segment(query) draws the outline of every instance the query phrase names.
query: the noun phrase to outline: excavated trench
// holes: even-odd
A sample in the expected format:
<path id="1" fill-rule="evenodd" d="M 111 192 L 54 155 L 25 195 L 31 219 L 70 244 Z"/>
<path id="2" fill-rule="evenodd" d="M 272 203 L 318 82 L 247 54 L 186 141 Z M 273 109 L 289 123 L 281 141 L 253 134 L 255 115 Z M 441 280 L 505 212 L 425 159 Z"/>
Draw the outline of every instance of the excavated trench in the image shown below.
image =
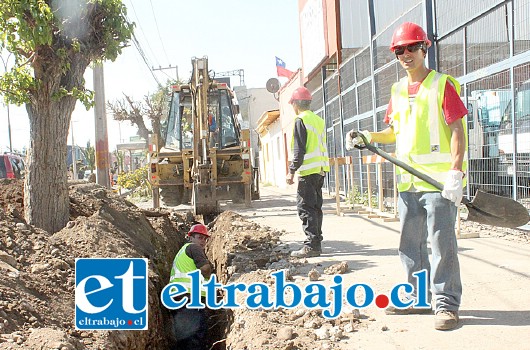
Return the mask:
<path id="1" fill-rule="evenodd" d="M 157 272 L 158 278 L 151 279 L 154 284 L 155 293 L 150 289 L 149 294 L 158 298 L 163 287 L 168 283 L 170 271 L 174 256 L 185 242 L 186 233 L 192 225 L 198 222 L 207 224 L 211 236 L 206 247 L 206 255 L 213 265 L 217 280 L 223 284 L 229 283 L 234 279 L 255 271 L 265 269 L 273 263 L 285 258 L 285 254 L 278 250 L 280 232 L 246 220 L 238 214 L 230 211 L 224 212 L 214 217 L 195 216 L 189 211 L 185 212 L 165 209 L 154 211 L 150 210 L 142 210 L 157 234 L 151 236 L 151 242 L 155 248 L 156 253 L 149 257 Z M 228 308 L 218 310 L 209 310 L 208 325 L 208 349 L 214 350 L 233 349 L 233 347 L 227 347 L 226 340 L 233 337 L 232 332 L 242 332 L 240 328 L 234 326 L 235 319 L 234 312 Z M 160 322 L 150 322 L 155 328 L 149 332 L 165 339 L 157 342 L 154 348 L 163 349 L 174 349 L 174 342 L 171 330 L 171 313 L 157 300 L 153 300 L 150 304 L 152 310 L 158 310 L 153 317 Z M 110 342 L 117 341 L 109 348 L 124 349 L 132 349 L 117 337 L 109 337 Z M 113 220 L 119 227 L 126 220 Z M 122 230 L 131 232 L 131 226 L 125 226 Z M 112 213 L 113 218 L 117 219 L 118 213 Z M 262 282 L 259 278 L 254 282 Z M 147 341 L 141 340 L 140 344 Z"/>
<path id="2" fill-rule="evenodd" d="M 273 249 L 278 245 L 280 233 L 248 221 L 236 213 L 228 211 L 222 213 L 217 216 L 205 218 L 201 217 L 194 217 L 189 213 L 179 218 L 184 220 L 175 224 L 183 233 L 197 221 L 207 224 L 211 237 L 206 248 L 206 254 L 214 266 L 215 274 L 219 282 L 225 284 L 230 282 L 232 278 L 248 272 L 266 268 L 270 264 L 281 259 L 281 253 Z M 219 310 L 209 310 L 208 325 L 208 349 L 215 349 L 219 350 L 226 349 L 226 340 L 233 328 L 234 314 L 231 309 L 221 309 Z M 170 329 L 166 327 L 164 331 L 171 349 L 172 337 Z M 169 270 L 173 260 L 167 261 Z"/>
<path id="3" fill-rule="evenodd" d="M 0 350 L 11 338 L 21 346 L 15 349 L 54 348 L 61 342 L 65 348 L 80 349 L 138 350 L 151 349 L 172 349 L 174 345 L 171 334 L 171 313 L 160 303 L 160 293 L 168 282 L 173 258 L 185 241 L 186 233 L 195 221 L 207 223 L 212 236 L 207 245 L 206 254 L 213 264 L 218 281 L 225 284 L 263 269 L 284 258 L 281 251 L 277 250 L 280 232 L 248 221 L 236 213 L 227 211 L 213 218 L 194 217 L 191 213 L 166 209 L 141 209 L 110 191 L 94 184 L 73 185 L 69 187 L 70 203 L 70 221 L 65 228 L 53 235 L 26 224 L 23 220 L 23 185 L 21 181 L 2 182 L 0 192 L 0 268 L 10 271 L 0 282 L 0 321 L 5 325 L 0 335 Z M 149 326 L 147 331 L 79 331 L 74 328 L 75 259 L 81 257 L 144 257 L 149 259 Z M 209 349 L 236 349 L 227 342 L 238 332 L 252 337 L 261 331 L 260 325 L 250 331 L 234 325 L 241 311 L 222 310 L 212 312 L 209 318 Z M 249 279 L 260 283 L 264 275 L 254 275 Z"/>
<path id="4" fill-rule="evenodd" d="M 253 271 L 266 268 L 283 257 L 281 252 L 274 249 L 278 246 L 280 232 L 271 229 L 246 220 L 241 216 L 228 210 L 216 216 L 195 216 L 189 211 L 178 211 L 170 209 L 151 210 L 147 209 L 142 211 L 157 235 L 147 233 L 148 229 L 133 225 L 117 211 L 106 206 L 104 212 L 110 213 L 109 217 L 120 231 L 126 232 L 132 239 L 131 245 L 147 240 L 155 247 L 142 255 L 149 257 L 156 274 L 156 278 L 150 278 L 153 285 L 149 290 L 150 299 L 160 299 L 160 292 L 168 282 L 172 264 L 175 255 L 186 241 L 186 234 L 191 226 L 198 222 L 206 224 L 211 235 L 206 248 L 206 254 L 213 265 L 217 280 L 224 284 L 229 283 L 231 279 Z M 228 308 L 218 310 L 209 310 L 208 325 L 208 349 L 226 349 L 226 339 L 230 337 L 230 332 L 238 329 L 233 327 L 234 313 Z M 149 322 L 151 336 L 163 338 L 151 346 L 160 349 L 175 349 L 171 328 L 171 314 L 159 301 L 150 303 L 151 310 L 155 310 L 154 315 L 149 315 L 150 319 L 155 317 L 155 322 Z M 130 344 L 144 344 L 146 341 L 143 332 L 128 332 L 131 337 L 125 344 L 120 337 L 109 336 L 110 348 L 121 349 L 130 348 Z M 71 210 L 78 216 L 88 215 L 85 205 L 81 205 L 79 200 L 71 200 Z M 107 197 L 108 193 L 99 193 L 99 196 Z M 91 204 L 92 209 L 98 205 Z"/>
<path id="5" fill-rule="evenodd" d="M 214 266 L 216 277 L 220 283 L 227 284 L 243 274 L 261 269 L 265 269 L 273 263 L 281 259 L 282 255 L 279 251 L 274 249 L 278 245 L 280 233 L 270 229 L 248 221 L 236 213 L 228 211 L 214 217 L 204 218 L 208 226 L 211 236 L 206 249 L 206 254 Z M 208 349 L 227 349 L 226 339 L 230 337 L 232 331 L 239 331 L 233 326 L 234 320 L 234 311 L 229 309 L 222 309 L 218 310 L 210 310 L 209 323 L 209 334 Z"/>
<path id="6" fill-rule="evenodd" d="M 70 222 L 59 232 L 52 234 L 24 223 L 22 181 L 0 182 L 0 272 L 3 276 L 0 281 L 0 350 L 67 349 L 86 350 L 160 350 L 175 349 L 171 331 L 172 323 L 170 312 L 160 301 L 160 293 L 168 283 L 173 258 L 185 242 L 186 233 L 195 221 L 204 222 L 204 218 L 194 216 L 189 212 L 166 209 L 142 209 L 106 189 L 94 184 L 69 185 L 70 207 Z M 212 312 L 208 320 L 209 332 L 209 350 L 246 350 L 251 349 L 294 350 L 334 349 L 344 336 L 369 325 L 361 325 L 359 312 L 344 308 L 339 319 L 331 320 L 323 318 L 321 310 L 299 307 L 279 309 L 241 307 L 232 310 L 222 309 Z M 75 313 L 75 258 L 97 258 L 148 258 L 148 329 L 144 331 L 115 330 L 109 331 L 76 330 L 74 326 Z M 318 278 L 318 274 L 331 275 L 348 271 L 325 268 L 319 264 L 312 266 L 309 272 L 307 263 L 289 260 L 285 246 L 279 244 L 280 232 L 249 221 L 234 212 L 225 211 L 207 223 L 211 236 L 205 252 L 213 264 L 218 281 L 223 284 L 238 283 L 267 285 L 272 293 L 277 284 L 271 274 L 282 269 L 292 283 L 306 283 L 307 278 L 299 278 L 300 273 Z"/>

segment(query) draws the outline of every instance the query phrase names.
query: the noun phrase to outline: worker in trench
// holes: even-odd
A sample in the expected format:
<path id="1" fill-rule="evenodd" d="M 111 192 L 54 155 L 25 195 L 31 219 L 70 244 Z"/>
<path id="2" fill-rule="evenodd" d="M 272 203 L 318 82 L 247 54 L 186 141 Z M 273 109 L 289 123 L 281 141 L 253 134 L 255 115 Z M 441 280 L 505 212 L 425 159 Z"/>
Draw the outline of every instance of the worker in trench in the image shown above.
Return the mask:
<path id="1" fill-rule="evenodd" d="M 191 280 L 187 273 L 199 270 L 202 277 L 201 285 L 210 279 L 213 270 L 212 265 L 206 256 L 204 248 L 210 235 L 206 226 L 197 222 L 190 229 L 187 235 L 189 242 L 184 245 L 175 256 L 171 272 L 170 283 L 179 283 L 187 287 L 188 293 L 175 297 L 176 301 L 186 298 L 190 301 L 191 287 Z M 176 349 L 197 350 L 206 350 L 208 312 L 208 308 L 193 309 L 189 309 L 185 306 L 172 310 L 173 330 L 176 341 Z M 206 289 L 201 290 L 201 301 L 205 304 L 206 294 Z"/>

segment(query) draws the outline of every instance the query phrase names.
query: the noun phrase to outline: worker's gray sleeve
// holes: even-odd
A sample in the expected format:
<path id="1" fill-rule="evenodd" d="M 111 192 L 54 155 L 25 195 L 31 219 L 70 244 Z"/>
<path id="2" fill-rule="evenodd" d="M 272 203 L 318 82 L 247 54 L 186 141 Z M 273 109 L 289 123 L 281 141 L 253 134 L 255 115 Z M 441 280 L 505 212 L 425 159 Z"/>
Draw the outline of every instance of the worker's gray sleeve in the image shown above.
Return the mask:
<path id="1" fill-rule="evenodd" d="M 206 256 L 204 251 L 202 247 L 200 245 L 196 244 L 191 244 L 186 247 L 186 251 L 185 252 L 194 262 L 196 267 L 199 269 L 206 264 L 211 264 Z"/>
<path id="2" fill-rule="evenodd" d="M 304 123 L 301 118 L 296 118 L 295 123 L 293 137 L 294 142 L 293 149 L 293 158 L 291 163 L 289 167 L 289 173 L 294 174 L 298 168 L 302 165 L 306 151 L 307 131 Z"/>

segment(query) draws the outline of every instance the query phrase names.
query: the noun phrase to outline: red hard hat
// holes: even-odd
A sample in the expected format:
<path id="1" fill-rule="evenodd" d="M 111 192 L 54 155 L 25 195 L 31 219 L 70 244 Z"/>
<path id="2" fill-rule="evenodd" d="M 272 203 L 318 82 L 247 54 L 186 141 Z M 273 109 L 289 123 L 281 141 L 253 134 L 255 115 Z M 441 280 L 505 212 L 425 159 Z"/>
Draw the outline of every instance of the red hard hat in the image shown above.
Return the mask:
<path id="1" fill-rule="evenodd" d="M 418 25 L 414 23 L 410 22 L 405 22 L 398 27 L 394 32 L 392 37 L 392 41 L 390 46 L 390 50 L 394 51 L 396 46 L 404 46 L 415 43 L 420 42 L 425 42 L 427 47 L 431 47 L 431 42 L 428 37 L 425 31 Z"/>
<path id="2" fill-rule="evenodd" d="M 195 233 L 201 234 L 206 236 L 209 237 L 210 237 L 210 235 L 206 226 L 202 224 L 194 224 L 190 229 L 188 233 L 188 236 L 190 236 Z"/>
<path id="3" fill-rule="evenodd" d="M 312 100 L 312 96 L 309 90 L 306 88 L 302 86 L 303 87 L 299 87 L 293 91 L 293 93 L 289 101 L 289 105 L 290 104 L 295 100 L 301 100 L 310 101 Z"/>

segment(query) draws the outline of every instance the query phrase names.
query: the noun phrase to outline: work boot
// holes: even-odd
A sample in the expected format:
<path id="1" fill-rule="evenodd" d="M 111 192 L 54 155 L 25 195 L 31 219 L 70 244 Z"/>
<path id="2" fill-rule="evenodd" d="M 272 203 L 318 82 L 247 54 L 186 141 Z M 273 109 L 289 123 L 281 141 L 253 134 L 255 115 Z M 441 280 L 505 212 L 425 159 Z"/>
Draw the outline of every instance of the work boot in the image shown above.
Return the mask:
<path id="1" fill-rule="evenodd" d="M 443 310 L 438 310 L 435 315 L 434 320 L 435 318 L 435 330 L 450 330 L 456 328 L 458 324 L 459 320 L 458 313 L 457 311 Z"/>
<path id="2" fill-rule="evenodd" d="M 299 250 L 291 252 L 291 257 L 300 258 L 316 257 L 320 256 L 321 252 L 321 250 L 314 249 L 308 246 L 304 246 Z"/>
<path id="3" fill-rule="evenodd" d="M 390 315 L 399 315 L 420 314 L 432 314 L 432 309 L 430 308 L 415 308 L 411 306 L 404 309 L 399 309 L 392 305 L 389 305 L 385 310 L 385 314 Z"/>

